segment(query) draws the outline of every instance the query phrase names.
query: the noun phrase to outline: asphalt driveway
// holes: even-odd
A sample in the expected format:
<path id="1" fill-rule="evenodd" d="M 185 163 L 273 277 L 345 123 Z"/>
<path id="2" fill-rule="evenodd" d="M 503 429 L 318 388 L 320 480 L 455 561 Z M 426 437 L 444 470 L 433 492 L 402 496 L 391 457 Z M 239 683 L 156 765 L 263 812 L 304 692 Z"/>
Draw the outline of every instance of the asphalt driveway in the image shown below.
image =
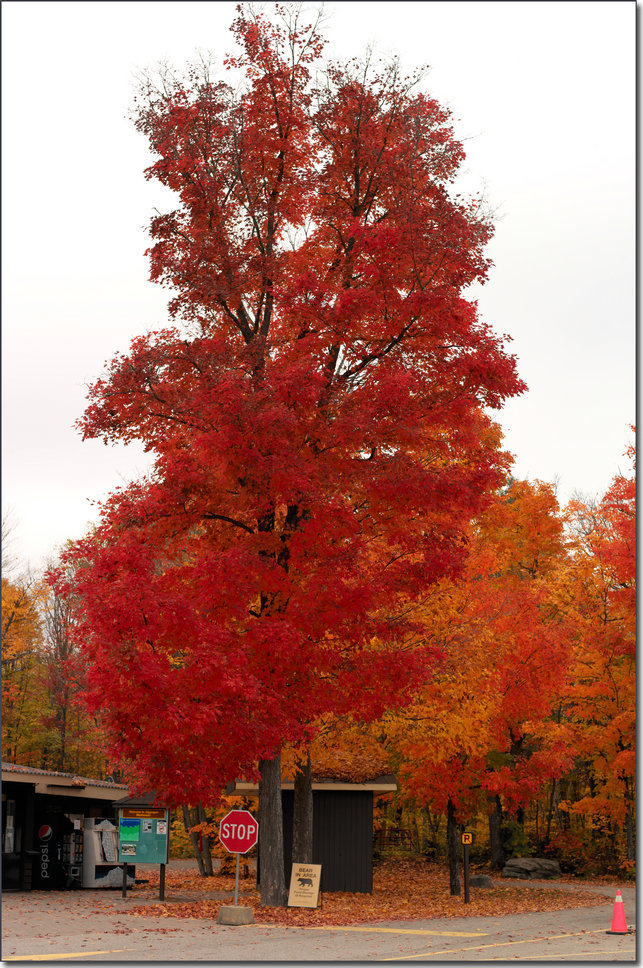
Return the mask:
<path id="1" fill-rule="evenodd" d="M 124 900 L 118 891 L 39 892 L 6 894 L 3 899 L 2 930 L 2 961 L 44 961 L 72 964 L 78 962 L 234 962 L 351 961 L 375 963 L 386 962 L 512 961 L 529 960 L 545 964 L 557 961 L 636 961 L 636 933 L 609 936 L 616 889 L 592 886 L 592 890 L 605 895 L 605 903 L 589 907 L 503 917 L 475 917 L 388 922 L 347 927 L 314 928 L 282 927 L 255 924 L 235 927 L 220 925 L 213 920 L 194 920 L 154 916 L 133 917 L 127 914 L 128 904 L 152 904 L 158 899 L 138 896 L 135 890 Z M 635 928 L 635 888 L 621 888 L 628 928 Z M 168 895 L 167 900 L 186 901 L 190 897 Z M 221 895 L 232 903 L 232 895 Z"/>

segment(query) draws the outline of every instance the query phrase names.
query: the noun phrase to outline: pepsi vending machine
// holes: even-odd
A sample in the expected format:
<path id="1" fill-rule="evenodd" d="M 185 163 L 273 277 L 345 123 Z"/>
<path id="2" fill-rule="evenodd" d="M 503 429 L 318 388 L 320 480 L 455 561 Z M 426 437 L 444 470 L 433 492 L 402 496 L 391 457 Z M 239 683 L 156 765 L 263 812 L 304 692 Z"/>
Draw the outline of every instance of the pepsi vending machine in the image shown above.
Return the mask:
<path id="1" fill-rule="evenodd" d="M 32 879 L 32 888 L 38 890 L 50 890 L 73 889 L 81 886 L 82 878 L 82 865 L 83 835 L 82 830 L 76 830 L 73 823 L 62 813 L 47 813 L 37 818 L 34 845 L 38 855 L 33 866 Z"/>

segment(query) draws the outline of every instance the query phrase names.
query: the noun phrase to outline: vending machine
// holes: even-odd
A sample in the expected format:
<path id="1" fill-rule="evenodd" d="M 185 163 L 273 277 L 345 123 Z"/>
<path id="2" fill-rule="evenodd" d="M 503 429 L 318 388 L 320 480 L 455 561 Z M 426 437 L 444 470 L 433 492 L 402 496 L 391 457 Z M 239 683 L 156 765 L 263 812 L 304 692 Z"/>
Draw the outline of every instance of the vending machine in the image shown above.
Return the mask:
<path id="1" fill-rule="evenodd" d="M 63 813 L 50 812 L 41 814 L 36 819 L 34 846 L 38 856 L 35 860 L 32 873 L 32 888 L 38 890 L 56 890 L 77 888 L 81 886 L 83 859 L 83 831 Z"/>
<path id="2" fill-rule="evenodd" d="M 122 888 L 122 867 L 118 861 L 118 827 L 108 819 L 84 818 L 84 849 L 82 883 L 84 888 Z M 127 886 L 135 886 L 135 865 L 128 865 L 127 872 Z"/>

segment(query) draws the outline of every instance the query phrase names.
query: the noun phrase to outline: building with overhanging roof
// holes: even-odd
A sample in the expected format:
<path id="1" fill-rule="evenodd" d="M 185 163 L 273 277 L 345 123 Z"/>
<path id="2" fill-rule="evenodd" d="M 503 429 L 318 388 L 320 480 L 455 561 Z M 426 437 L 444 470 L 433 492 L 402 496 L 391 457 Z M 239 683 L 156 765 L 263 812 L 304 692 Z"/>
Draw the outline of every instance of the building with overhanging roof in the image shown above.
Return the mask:
<path id="1" fill-rule="evenodd" d="M 112 820 L 116 817 L 112 801 L 127 794 L 128 786 L 108 780 L 98 780 L 78 775 L 2 762 L 2 890 L 29 890 L 33 888 L 80 886 L 82 871 L 83 832 L 86 818 Z"/>

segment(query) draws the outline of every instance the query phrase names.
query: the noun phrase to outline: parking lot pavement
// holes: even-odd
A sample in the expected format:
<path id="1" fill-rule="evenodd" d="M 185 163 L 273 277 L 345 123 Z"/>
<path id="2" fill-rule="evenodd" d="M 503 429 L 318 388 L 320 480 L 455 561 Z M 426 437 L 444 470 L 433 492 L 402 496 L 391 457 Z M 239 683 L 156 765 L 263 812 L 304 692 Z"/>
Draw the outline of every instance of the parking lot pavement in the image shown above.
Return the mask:
<path id="1" fill-rule="evenodd" d="M 381 963 L 504 961 L 529 960 L 545 964 L 557 961 L 636 961 L 635 934 L 609 935 L 615 891 L 603 888 L 605 904 L 582 908 L 495 918 L 463 918 L 379 923 L 346 927 L 312 928 L 278 927 L 266 925 L 223 926 L 212 920 L 194 920 L 154 916 L 132 917 L 126 913 L 128 904 L 154 903 L 155 899 L 132 896 L 125 901 L 116 891 L 42 892 L 6 894 L 3 900 L 2 937 L 3 962 L 49 961 L 62 964 L 89 961 L 233 962 L 358 961 Z M 635 928 L 635 893 L 633 887 L 622 889 L 628 928 Z M 177 895 L 174 900 L 188 900 Z"/>

